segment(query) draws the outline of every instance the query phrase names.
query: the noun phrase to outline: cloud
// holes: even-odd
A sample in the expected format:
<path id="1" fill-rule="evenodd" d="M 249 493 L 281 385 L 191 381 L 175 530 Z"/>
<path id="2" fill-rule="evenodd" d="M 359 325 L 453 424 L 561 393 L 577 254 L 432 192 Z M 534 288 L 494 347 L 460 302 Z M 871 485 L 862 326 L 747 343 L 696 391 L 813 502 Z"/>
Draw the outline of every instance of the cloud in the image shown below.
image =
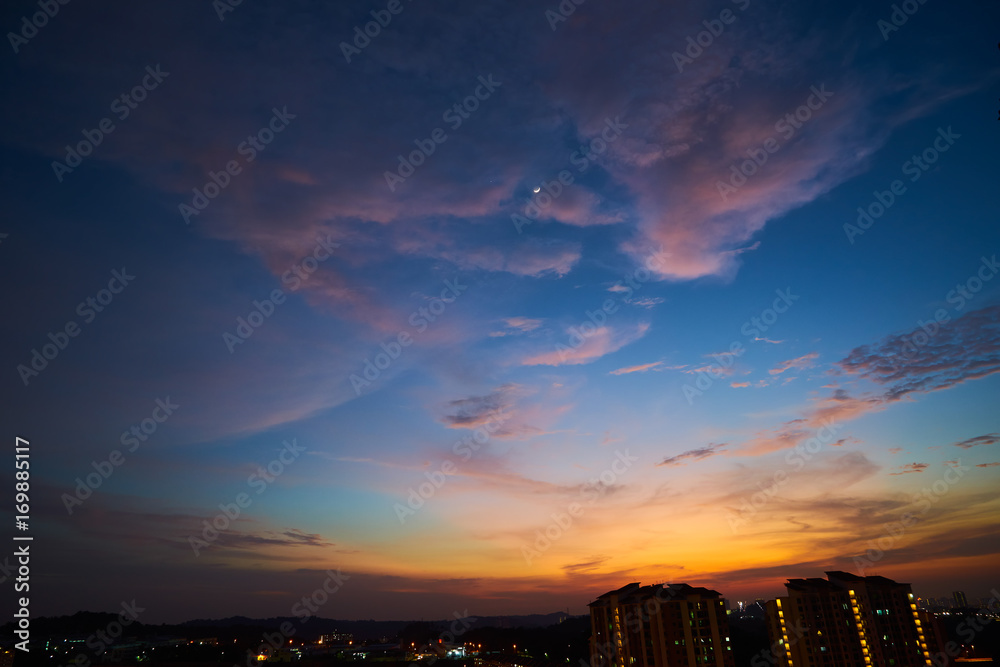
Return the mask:
<path id="1" fill-rule="evenodd" d="M 718 454 L 726 448 L 728 444 L 710 444 L 706 446 L 684 452 L 674 456 L 666 458 L 656 465 L 660 466 L 680 466 L 705 459 Z"/>
<path id="2" fill-rule="evenodd" d="M 968 380 L 983 378 L 1000 371 L 1000 306 L 991 306 L 970 312 L 959 318 L 942 324 L 934 336 L 929 336 L 919 328 L 886 337 L 877 343 L 856 348 L 836 365 L 843 372 L 885 386 L 884 397 L 885 401 L 897 401 L 910 394 L 931 392 L 950 388 Z M 923 340 L 927 342 L 918 347 L 915 343 Z"/>
<path id="3" fill-rule="evenodd" d="M 772 340 L 768 338 L 756 337 L 755 336 L 754 341 L 770 343 L 771 344 L 781 344 L 787 341 L 781 340 Z"/>
<path id="4" fill-rule="evenodd" d="M 562 401 L 557 387 L 540 388 L 511 383 L 507 383 L 486 394 L 478 394 L 450 401 L 442 407 L 438 420 L 448 428 L 470 430 L 484 428 L 495 439 L 522 439 L 559 432 L 549 427 L 573 408 L 573 404 Z"/>
<path id="5" fill-rule="evenodd" d="M 857 347 L 846 357 L 834 364 L 839 371 L 855 377 L 867 379 L 886 387 L 881 393 L 862 397 L 852 396 L 843 389 L 836 389 L 831 396 L 814 400 L 805 417 L 787 421 L 773 429 L 761 432 L 739 447 L 740 454 L 756 455 L 792 447 L 814 434 L 824 424 L 836 424 L 881 410 L 909 395 L 946 389 L 968 380 L 985 377 L 1000 370 L 1000 306 L 992 306 L 971 312 L 943 325 L 922 347 L 916 348 L 909 342 L 920 329 L 915 329 L 905 334 L 891 335 L 874 344 Z"/>
<path id="6" fill-rule="evenodd" d="M 587 336 L 580 345 L 573 347 L 567 344 L 574 340 L 574 331 L 567 330 L 565 342 L 559 341 L 557 349 L 532 355 L 524 359 L 521 364 L 526 366 L 539 365 L 557 366 L 586 364 L 612 353 L 641 338 L 647 333 L 650 327 L 649 323 L 640 323 L 634 327 L 618 329 L 608 326 L 598 327 L 592 335 Z"/>
<path id="7" fill-rule="evenodd" d="M 665 362 L 659 361 L 655 362 L 649 363 L 616 369 L 609 372 L 612 375 L 621 375 L 639 372 L 644 372 L 652 370 L 657 371 L 665 370 L 677 367 L 670 367 L 664 366 Z"/>
<path id="8" fill-rule="evenodd" d="M 893 472 L 889 475 L 899 475 L 911 473 L 917 473 L 922 472 L 930 466 L 926 463 L 919 463 L 913 462 L 897 468 L 898 472 Z"/>
<path id="9" fill-rule="evenodd" d="M 650 309 L 662 303 L 666 300 L 661 297 L 644 297 L 642 298 L 629 301 L 630 304 L 648 309 Z"/>
<path id="10" fill-rule="evenodd" d="M 1000 466 L 1000 462 L 989 462 L 991 463 L 976 464 L 976 467 L 983 468 L 993 467 L 996 466 Z"/>
<path id="11" fill-rule="evenodd" d="M 539 328 L 542 324 L 542 320 L 523 317 L 514 317 L 510 318 L 504 318 L 505 329 L 498 331 L 490 332 L 489 337 L 501 337 L 513 335 L 519 335 L 533 331 Z"/>
<path id="12" fill-rule="evenodd" d="M 217 542 L 220 546 L 237 549 L 256 549 L 267 546 L 288 547 L 304 546 L 319 547 L 331 547 L 335 545 L 327 540 L 321 535 L 313 533 L 307 533 L 297 530 L 287 530 L 279 533 L 266 531 L 258 533 L 236 532 L 229 531 L 220 533 Z"/>
<path id="13" fill-rule="evenodd" d="M 759 432 L 746 442 L 741 445 L 737 451 L 742 455 L 758 455 L 793 447 L 809 438 L 816 436 L 821 428 L 836 430 L 840 428 L 843 422 L 884 408 L 883 403 L 875 398 L 862 398 L 852 397 L 842 390 L 837 390 L 832 396 L 814 399 L 803 417 L 786 421 L 775 428 Z"/>
<path id="14" fill-rule="evenodd" d="M 891 448 L 887 451 L 891 454 L 896 454 L 900 453 L 905 450 L 902 449 L 904 448 L 898 447 L 893 447 L 895 448 Z"/>
<path id="15" fill-rule="evenodd" d="M 715 376 L 732 376 L 736 371 L 735 366 L 723 366 L 717 363 L 713 363 L 689 369 L 683 369 L 681 372 L 694 375 L 701 373 L 713 374 Z"/>
<path id="16" fill-rule="evenodd" d="M 954 446 L 966 449 L 981 445 L 986 445 L 995 444 L 1000 441 L 1000 434 L 996 433 L 992 433 L 971 438 L 958 442 L 954 443 Z"/>
<path id="17" fill-rule="evenodd" d="M 362 463 L 382 467 L 394 469 L 419 469 L 419 466 L 413 465 L 408 465 L 393 461 L 387 460 L 376 459 L 369 457 L 334 456 L 327 452 L 317 451 L 319 452 L 310 452 L 315 456 L 341 462 L 356 463 Z"/>
<path id="18" fill-rule="evenodd" d="M 474 429 L 485 427 L 495 436 L 509 435 L 510 431 L 505 427 L 505 423 L 513 417 L 516 402 L 522 397 L 533 392 L 517 384 L 505 384 L 488 394 L 467 397 L 450 401 L 447 405 L 448 414 L 441 415 L 439 421 L 452 429 Z"/>
<path id="19" fill-rule="evenodd" d="M 748 382 L 731 382 L 730 386 L 734 388 L 747 388 L 751 386 L 752 385 Z"/>
<path id="20" fill-rule="evenodd" d="M 813 365 L 813 361 L 819 357 L 818 353 L 813 352 L 794 359 L 784 361 L 780 363 L 774 368 L 769 370 L 769 374 L 774 375 L 778 375 L 792 368 L 799 369 L 804 369 Z"/>
<path id="21" fill-rule="evenodd" d="M 582 562 L 569 564 L 562 566 L 562 570 L 568 575 L 574 575 L 592 571 L 597 569 L 611 559 L 606 556 L 597 556 L 590 560 Z"/>

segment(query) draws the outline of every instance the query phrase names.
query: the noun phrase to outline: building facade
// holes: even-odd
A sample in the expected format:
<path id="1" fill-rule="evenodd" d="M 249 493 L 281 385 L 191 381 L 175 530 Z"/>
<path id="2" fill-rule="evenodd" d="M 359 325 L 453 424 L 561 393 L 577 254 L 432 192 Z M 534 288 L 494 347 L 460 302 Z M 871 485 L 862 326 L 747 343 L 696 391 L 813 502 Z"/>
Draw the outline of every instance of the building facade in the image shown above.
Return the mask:
<path id="1" fill-rule="evenodd" d="M 642 586 L 638 583 L 633 583 L 602 595 L 589 605 L 592 625 L 591 650 L 591 667 L 734 667 L 725 600 L 717 591 L 681 584 L 662 584 Z"/>
<path id="2" fill-rule="evenodd" d="M 931 657 L 937 639 L 933 629 L 927 625 L 928 616 L 919 612 L 909 584 L 902 584 L 880 576 L 863 577 L 836 571 L 826 573 L 828 578 L 790 579 L 786 584 L 788 595 L 766 603 L 768 631 L 779 665 L 786 667 L 932 667 Z"/>

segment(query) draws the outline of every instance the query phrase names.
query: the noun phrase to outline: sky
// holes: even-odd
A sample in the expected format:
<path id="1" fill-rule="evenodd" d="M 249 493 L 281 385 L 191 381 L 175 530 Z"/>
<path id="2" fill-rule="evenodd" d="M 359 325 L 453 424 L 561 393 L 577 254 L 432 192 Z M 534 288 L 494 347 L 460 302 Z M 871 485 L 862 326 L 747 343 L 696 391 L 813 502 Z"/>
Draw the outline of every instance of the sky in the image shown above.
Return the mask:
<path id="1" fill-rule="evenodd" d="M 18 530 L 13 502 L 0 506 L 8 534 L 30 535 L 32 615 L 115 610 L 131 599 L 144 608 L 143 622 L 285 614 L 339 571 L 342 584 L 317 613 L 332 618 L 407 619 L 585 610 L 595 596 L 630 582 L 681 582 L 714 588 L 733 600 L 779 595 L 786 579 L 842 570 L 911 582 L 917 595 L 986 597 L 997 584 L 1000 441 L 1000 190 L 996 188 L 997 9 L 976 3 L 784 3 L 755 0 L 699 2 L 349 2 L 177 1 L 136 5 L 68 2 L 46 17 L 40 3 L 17 0 L 1 10 L 8 51 L 0 59 L 7 102 L 0 111 L 3 219 L 0 224 L 2 433 L 12 461 L 17 437 L 30 443 L 30 525 Z M 13 607 L 13 576 L 4 560 L 4 604 Z M 3 488 L 15 488 L 14 465 L 3 463 Z"/>

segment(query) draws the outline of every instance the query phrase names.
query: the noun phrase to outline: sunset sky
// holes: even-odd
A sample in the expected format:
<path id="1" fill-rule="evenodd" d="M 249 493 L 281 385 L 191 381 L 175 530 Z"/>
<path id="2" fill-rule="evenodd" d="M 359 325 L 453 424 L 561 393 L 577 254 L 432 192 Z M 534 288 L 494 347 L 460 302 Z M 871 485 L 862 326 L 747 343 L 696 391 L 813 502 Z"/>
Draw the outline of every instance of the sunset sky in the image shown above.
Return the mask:
<path id="1" fill-rule="evenodd" d="M 917 595 L 985 597 L 995 587 L 1000 545 L 1000 270 L 997 6 L 930 0 L 894 17 L 892 3 L 664 2 L 359 2 L 183 0 L 142 4 L 70 2 L 35 29 L 36 2 L 15 0 L 0 11 L 9 47 L 0 62 L 6 95 L 0 126 L 4 208 L 0 232 L 3 439 L 31 442 L 32 614 L 110 611 L 135 598 L 148 622 L 285 614 L 337 568 L 350 577 L 319 614 L 335 618 L 403 619 L 584 610 L 596 595 L 633 581 L 706 585 L 733 599 L 775 596 L 785 580 L 838 569 L 910 582 Z M 14 534 L 13 502 L 4 502 L 0 515 Z M 2 463 L 4 489 L 14 489 L 13 465 Z"/>

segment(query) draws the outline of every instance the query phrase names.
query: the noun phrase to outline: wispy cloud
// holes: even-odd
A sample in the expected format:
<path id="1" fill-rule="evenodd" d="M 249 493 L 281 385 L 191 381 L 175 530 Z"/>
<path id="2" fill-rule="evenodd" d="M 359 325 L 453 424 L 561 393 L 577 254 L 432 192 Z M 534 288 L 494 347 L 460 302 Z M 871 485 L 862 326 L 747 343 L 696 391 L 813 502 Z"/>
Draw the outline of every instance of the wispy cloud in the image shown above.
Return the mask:
<path id="1" fill-rule="evenodd" d="M 521 335 L 538 329 L 542 323 L 542 319 L 534 319 L 522 317 L 503 318 L 505 328 L 501 330 L 490 332 L 489 337 L 502 337 L 514 335 Z"/>
<path id="2" fill-rule="evenodd" d="M 776 367 L 769 370 L 769 374 L 774 375 L 778 375 L 790 369 L 804 369 L 812 366 L 814 361 L 819 357 L 818 353 L 813 352 L 794 359 L 789 360 L 779 363 Z"/>
<path id="3" fill-rule="evenodd" d="M 966 449 L 982 445 L 988 445 L 995 444 L 1000 441 L 1000 434 L 996 433 L 992 433 L 971 438 L 958 442 L 954 443 L 954 446 Z"/>
<path id="4" fill-rule="evenodd" d="M 941 324 L 935 336 L 929 338 L 927 344 L 917 347 L 911 342 L 918 331 L 926 337 L 920 329 L 916 328 L 907 332 L 888 336 L 877 343 L 856 348 L 844 359 L 836 363 L 841 371 L 885 386 L 884 399 L 892 402 L 914 393 L 924 393 L 947 389 L 968 380 L 983 378 L 1000 371 L 1000 306 L 991 306 L 970 312 L 957 319 Z"/>
<path id="5" fill-rule="evenodd" d="M 661 297 L 642 297 L 644 298 L 634 299 L 629 301 L 630 304 L 648 309 L 650 309 L 664 302 L 666 300 Z"/>
<path id="6" fill-rule="evenodd" d="M 664 361 L 655 362 L 620 368 L 608 372 L 612 375 L 620 375 L 646 372 L 650 370 L 657 371 L 680 368 L 666 366 Z"/>
<path id="7" fill-rule="evenodd" d="M 921 463 L 913 462 L 897 468 L 897 472 L 890 473 L 890 475 L 901 475 L 911 473 L 917 473 L 922 472 L 930 466 L 926 463 Z"/>
<path id="8" fill-rule="evenodd" d="M 570 344 L 573 340 L 573 331 L 567 331 L 565 340 L 559 342 L 557 349 L 532 355 L 524 359 L 521 363 L 526 366 L 539 365 L 557 366 L 587 364 L 619 350 L 625 346 L 641 338 L 648 332 L 650 325 L 646 323 L 640 323 L 634 327 L 616 329 L 610 326 L 599 327 L 593 334 L 583 339 L 582 343 L 573 348 Z"/>
<path id="9" fill-rule="evenodd" d="M 686 451 L 680 454 L 663 459 L 657 466 L 680 466 L 695 462 L 717 455 L 727 447 L 726 443 L 720 444 L 710 444 L 706 446 L 691 450 Z"/>

